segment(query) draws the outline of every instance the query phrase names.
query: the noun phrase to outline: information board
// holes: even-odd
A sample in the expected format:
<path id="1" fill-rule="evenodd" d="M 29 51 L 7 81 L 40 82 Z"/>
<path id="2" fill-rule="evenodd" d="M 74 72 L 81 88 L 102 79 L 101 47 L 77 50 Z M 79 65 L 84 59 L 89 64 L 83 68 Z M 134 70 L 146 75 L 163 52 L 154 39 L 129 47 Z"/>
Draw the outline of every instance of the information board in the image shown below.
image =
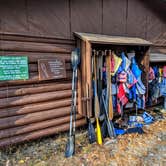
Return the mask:
<path id="1" fill-rule="evenodd" d="M 29 79 L 28 64 L 28 58 L 25 56 L 0 56 L 0 81 L 11 80 L 24 80 Z"/>
<path id="2" fill-rule="evenodd" d="M 65 61 L 63 59 L 57 58 L 53 58 L 55 59 L 42 59 L 38 60 L 38 65 L 39 75 L 39 79 L 42 80 L 48 80 L 55 79 L 66 78 L 66 74 Z"/>

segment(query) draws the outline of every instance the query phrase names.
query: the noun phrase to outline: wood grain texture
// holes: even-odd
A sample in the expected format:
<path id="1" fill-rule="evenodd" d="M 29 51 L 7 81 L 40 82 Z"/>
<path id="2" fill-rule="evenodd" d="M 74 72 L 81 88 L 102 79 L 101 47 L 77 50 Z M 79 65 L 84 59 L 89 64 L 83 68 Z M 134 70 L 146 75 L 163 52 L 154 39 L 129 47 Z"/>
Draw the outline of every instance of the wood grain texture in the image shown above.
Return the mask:
<path id="1" fill-rule="evenodd" d="M 57 91 L 68 90 L 66 89 L 70 90 L 71 88 L 71 83 L 66 84 L 68 83 L 66 83 L 62 84 L 64 83 L 59 83 L 58 85 L 58 83 L 54 85 L 43 86 L 39 87 L 25 88 L 14 89 L 8 90 L 10 89 L 3 90 L 1 91 L 0 89 L 0 98 L 7 98 L 16 96 L 20 96 L 34 94 L 48 92 Z"/>
<path id="2" fill-rule="evenodd" d="M 71 49 L 60 46 L 56 44 L 41 43 L 33 42 L 14 41 L 5 41 L 0 40 L 0 50 L 7 51 L 20 51 L 25 52 L 23 51 L 32 52 L 52 53 L 50 52 L 58 53 L 66 53 L 70 54 L 72 49 L 72 46 Z"/>
<path id="3" fill-rule="evenodd" d="M 71 3 L 71 31 L 72 33 L 76 31 L 83 32 L 100 33 L 102 32 L 102 14 L 101 1 L 99 0 L 93 0 L 89 1 L 85 0 L 84 1 L 72 0 Z"/>
<path id="4" fill-rule="evenodd" d="M 71 97 L 71 90 L 64 90 L 60 91 L 56 91 L 40 93 L 36 93 L 34 94 L 21 96 L 13 97 L 2 99 L 0 99 L 0 108 L 4 108 L 16 106 L 28 104 L 34 103 L 47 101 L 51 100 L 55 100 L 64 98 Z"/>
<path id="5" fill-rule="evenodd" d="M 62 117 L 66 115 L 69 115 L 71 110 L 71 109 L 70 105 L 69 107 L 66 107 L 54 109 L 38 112 L 28 114 L 24 115 L 12 116 L 13 117 L 1 118 L 0 121 L 0 129 L 9 128 L 23 125 L 28 124 L 29 124 L 41 121 L 49 119 L 53 119 L 58 117 Z"/>
<path id="6" fill-rule="evenodd" d="M 12 128 L 1 130 L 0 131 L 0 139 L 5 138 L 11 137 L 13 136 L 22 134 L 27 133 L 38 130 L 43 129 L 50 127 L 61 125 L 70 121 L 70 116 L 63 116 L 65 117 L 56 118 L 49 120 L 47 120 L 35 123 L 32 123 L 28 125 L 19 126 L 19 127 Z M 82 116 L 77 114 L 76 116 L 76 120 L 78 120 L 82 118 Z"/>
<path id="7" fill-rule="evenodd" d="M 111 86 L 112 88 L 111 81 L 111 74 L 110 73 L 111 69 L 110 71 L 111 65 L 111 50 L 109 50 L 106 56 L 106 71 L 108 75 L 107 74 L 107 79 L 108 93 L 108 115 L 110 120 L 114 119 L 113 118 L 113 111 L 112 96 L 112 92 L 111 88 L 112 90 Z"/>
<path id="8" fill-rule="evenodd" d="M 91 61 L 92 54 L 92 50 L 91 46 L 92 47 L 90 42 L 86 41 L 86 52 L 85 56 L 86 64 L 85 68 L 86 68 L 86 82 L 87 83 L 83 85 L 85 88 L 85 92 L 87 96 L 86 84 L 89 84 L 88 85 L 89 93 L 89 99 L 87 101 L 88 107 L 86 108 L 89 108 L 87 115 L 89 115 L 91 118 L 92 114 L 92 99 L 93 95 L 92 82 L 92 72 L 91 67 L 92 69 L 92 62 L 91 64 L 92 60 Z"/>
<path id="9" fill-rule="evenodd" d="M 103 1 L 103 34 L 114 35 L 121 36 L 125 36 L 126 16 L 126 10 L 127 0 L 105 0 L 107 1 Z"/>
<path id="10" fill-rule="evenodd" d="M 0 118 L 2 118 L 20 115 L 33 113 L 38 112 L 40 112 L 53 109 L 67 107 L 67 106 L 71 106 L 71 99 L 69 96 L 69 98 L 57 100 L 48 101 L 40 102 L 32 104 L 28 104 L 21 106 L 17 106 L 9 108 L 1 108 L 0 111 Z"/>
<path id="11" fill-rule="evenodd" d="M 33 140 L 39 138 L 46 136 L 52 135 L 56 134 L 60 132 L 67 131 L 69 128 L 69 123 L 65 123 L 62 125 L 51 127 L 44 129 L 38 130 L 33 132 L 27 133 L 12 137 L 7 138 L 7 139 L 5 138 L 0 140 L 0 147 L 8 146 L 9 145 L 19 143 L 21 142 Z M 85 119 L 81 119 L 77 121 L 76 122 L 76 127 L 82 126 L 86 124 L 86 120 Z"/>
<path id="12" fill-rule="evenodd" d="M 146 2 L 136 0 L 132 0 L 132 1 L 129 0 L 128 3 L 128 8 L 127 10 L 128 14 L 127 14 L 128 16 L 126 22 L 127 20 L 126 28 L 126 32 L 128 36 L 139 37 L 145 39 L 146 39 L 147 27 L 148 26 L 147 19 L 147 9 L 144 4 Z"/>
<path id="13" fill-rule="evenodd" d="M 1 80 L 0 85 L 0 87 L 14 86 L 19 85 L 33 84 L 42 83 L 47 83 L 51 81 L 40 81 L 39 78 L 38 73 L 34 72 L 36 73 L 30 73 L 29 75 L 29 79 L 27 80 L 18 80 L 14 81 L 16 80 L 12 81 L 14 80 L 8 81 L 4 81 L 2 82 Z M 71 80 L 72 73 L 71 72 L 67 72 L 67 77 L 64 79 L 51 80 L 55 82 L 53 83 L 64 82 L 62 81 L 67 81 Z"/>
<path id="14" fill-rule="evenodd" d="M 141 38 L 131 37 L 116 36 L 104 35 L 100 34 L 88 33 L 75 32 L 75 35 L 81 39 L 85 41 L 88 41 L 92 43 L 104 44 L 121 45 L 126 46 L 124 45 L 130 46 L 128 45 L 145 46 L 152 45 L 152 43 L 148 41 Z"/>

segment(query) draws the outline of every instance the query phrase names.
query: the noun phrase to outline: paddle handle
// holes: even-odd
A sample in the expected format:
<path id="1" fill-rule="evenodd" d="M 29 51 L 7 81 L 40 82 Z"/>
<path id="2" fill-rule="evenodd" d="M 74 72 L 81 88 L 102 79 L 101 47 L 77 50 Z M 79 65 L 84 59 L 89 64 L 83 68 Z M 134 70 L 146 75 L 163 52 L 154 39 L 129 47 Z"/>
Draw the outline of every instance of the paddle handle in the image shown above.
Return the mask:
<path id="1" fill-rule="evenodd" d="M 96 118 L 96 126 L 97 132 L 96 130 L 97 136 L 97 143 L 100 145 L 102 145 L 102 138 L 101 129 L 99 124 L 99 120 L 100 119 Z"/>
<path id="2" fill-rule="evenodd" d="M 96 74 L 96 58 L 94 53 L 94 96 L 95 100 L 94 98 L 95 106 L 95 116 L 97 119 L 100 115 L 100 108 L 98 96 L 97 91 L 97 87 Z"/>
<path id="3" fill-rule="evenodd" d="M 97 138 L 97 142 L 100 146 L 102 143 L 102 139 L 101 130 L 100 128 L 99 119 L 98 119 L 100 115 L 100 108 L 98 96 L 97 92 L 97 88 L 96 73 L 96 56 L 94 51 L 94 59 L 93 57 L 94 63 L 94 103 L 95 103 L 94 107 L 95 111 L 96 125 L 96 132 Z"/>

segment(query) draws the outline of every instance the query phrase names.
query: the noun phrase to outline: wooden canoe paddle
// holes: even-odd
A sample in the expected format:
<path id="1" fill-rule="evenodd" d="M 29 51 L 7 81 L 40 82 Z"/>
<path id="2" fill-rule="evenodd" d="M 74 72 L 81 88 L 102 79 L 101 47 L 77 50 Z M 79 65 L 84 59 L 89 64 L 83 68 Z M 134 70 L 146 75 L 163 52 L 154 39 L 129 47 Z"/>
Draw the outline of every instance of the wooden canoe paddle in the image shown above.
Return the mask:
<path id="1" fill-rule="evenodd" d="M 90 144 L 94 143 L 95 141 L 96 143 L 96 136 L 94 127 L 91 121 L 89 110 L 89 87 L 88 83 L 86 83 L 86 87 L 87 99 L 87 112 L 88 126 L 88 136 Z"/>
<path id="2" fill-rule="evenodd" d="M 94 51 L 94 60 L 93 58 L 94 62 L 94 81 L 93 79 L 94 83 L 94 105 L 95 113 L 96 123 L 97 131 L 96 129 L 97 137 L 97 142 L 100 146 L 102 143 L 102 138 L 100 125 L 99 123 L 100 109 L 99 101 L 97 91 L 97 82 L 96 78 L 97 80 L 96 75 L 96 56 Z"/>
<path id="3" fill-rule="evenodd" d="M 108 110 L 109 119 L 112 120 L 113 118 L 113 109 L 112 100 L 111 85 L 111 75 L 110 71 L 111 65 L 111 50 L 110 50 L 106 52 L 106 70 L 107 84 L 107 102 L 106 102 Z"/>

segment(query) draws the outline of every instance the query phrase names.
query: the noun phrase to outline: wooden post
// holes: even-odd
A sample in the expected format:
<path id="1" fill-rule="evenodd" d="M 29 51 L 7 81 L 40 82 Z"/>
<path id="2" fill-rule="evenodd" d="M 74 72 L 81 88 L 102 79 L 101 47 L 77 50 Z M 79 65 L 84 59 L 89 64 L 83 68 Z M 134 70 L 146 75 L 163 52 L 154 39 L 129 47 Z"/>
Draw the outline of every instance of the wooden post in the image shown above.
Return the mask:
<path id="1" fill-rule="evenodd" d="M 86 93 L 86 83 L 88 83 L 89 87 L 89 97 L 88 102 L 89 108 L 88 106 L 89 110 L 86 110 L 90 112 L 87 113 L 91 118 L 92 114 L 92 96 L 93 98 L 92 93 L 92 78 L 91 63 L 91 56 L 92 52 L 91 43 L 88 41 L 84 42 L 86 43 L 86 54 L 85 56 L 86 60 L 85 58 L 86 62 L 86 68 L 85 66 L 86 70 L 86 80 L 84 85 L 85 89 L 85 95 Z"/>
<path id="2" fill-rule="evenodd" d="M 81 82 L 82 72 L 81 74 L 82 67 L 80 63 L 80 65 L 78 69 L 78 112 L 81 116 L 82 114 L 82 103 L 81 99 L 82 97 L 82 93 L 80 92 L 82 92 L 81 88 L 82 86 Z M 80 55 L 81 53 L 80 57 L 81 55 L 80 59 L 81 57 L 80 62 L 81 63 L 82 59 L 81 44 L 81 43 L 80 39 L 77 39 L 77 48 L 81 49 L 80 50 Z"/>
<path id="3" fill-rule="evenodd" d="M 86 95 L 86 87 L 84 86 L 86 83 L 86 64 L 85 60 L 86 52 L 86 46 L 84 41 L 81 41 L 81 94 L 82 110 L 82 115 L 86 116 L 86 99 L 85 101 Z"/>
<path id="4" fill-rule="evenodd" d="M 149 55 L 149 47 L 147 47 L 144 55 L 142 59 L 141 64 L 144 65 L 146 74 L 146 86 L 145 84 L 146 88 L 146 93 L 145 96 L 147 100 L 148 97 L 148 81 L 149 77 L 148 79 L 149 67 L 149 58 L 150 60 Z"/>

